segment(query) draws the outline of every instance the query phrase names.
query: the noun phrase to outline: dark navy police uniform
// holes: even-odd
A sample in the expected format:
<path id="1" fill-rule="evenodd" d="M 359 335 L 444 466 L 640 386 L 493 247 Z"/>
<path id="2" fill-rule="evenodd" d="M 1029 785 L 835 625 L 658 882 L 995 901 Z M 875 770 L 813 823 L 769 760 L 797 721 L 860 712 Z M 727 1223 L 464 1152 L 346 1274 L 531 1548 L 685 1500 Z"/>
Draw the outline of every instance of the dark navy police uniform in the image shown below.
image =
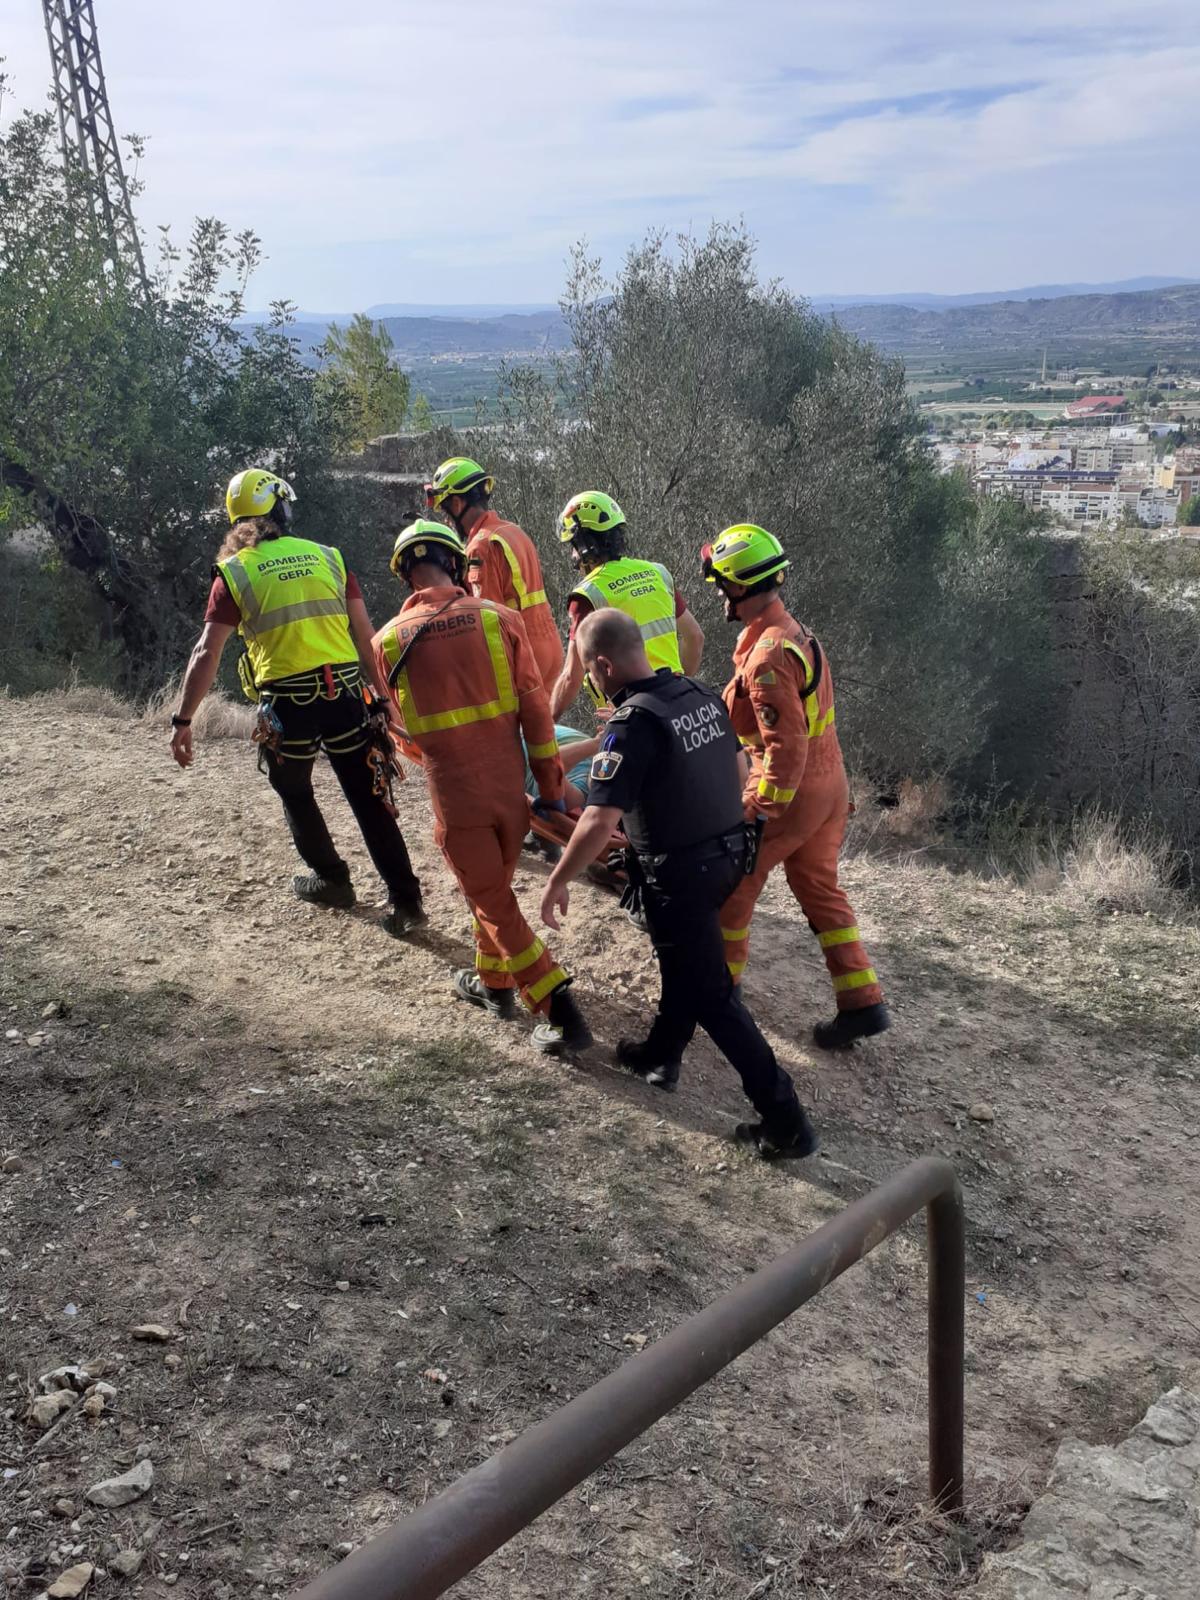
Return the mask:
<path id="1" fill-rule="evenodd" d="M 737 740 L 722 702 L 703 685 L 664 669 L 617 692 L 603 745 L 593 760 L 587 805 L 621 808 L 631 849 L 631 879 L 642 886 L 642 905 L 663 981 L 659 1006 L 646 1046 L 652 1059 L 677 1064 L 699 1024 L 740 1074 L 745 1092 L 771 1133 L 787 1139 L 802 1116 L 795 1090 L 741 999 L 726 965 L 719 910 L 744 874 L 747 847 Z"/>

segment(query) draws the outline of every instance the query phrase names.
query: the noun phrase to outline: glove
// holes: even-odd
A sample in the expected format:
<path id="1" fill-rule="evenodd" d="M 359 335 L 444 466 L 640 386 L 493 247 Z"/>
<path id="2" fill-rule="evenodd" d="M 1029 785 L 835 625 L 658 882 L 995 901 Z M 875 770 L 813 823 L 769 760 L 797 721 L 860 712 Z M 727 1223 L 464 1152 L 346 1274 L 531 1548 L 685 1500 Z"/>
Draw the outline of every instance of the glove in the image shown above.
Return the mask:
<path id="1" fill-rule="evenodd" d="M 567 808 L 565 799 L 549 800 L 539 796 L 533 802 L 534 812 L 540 815 L 548 813 L 565 814 Z"/>

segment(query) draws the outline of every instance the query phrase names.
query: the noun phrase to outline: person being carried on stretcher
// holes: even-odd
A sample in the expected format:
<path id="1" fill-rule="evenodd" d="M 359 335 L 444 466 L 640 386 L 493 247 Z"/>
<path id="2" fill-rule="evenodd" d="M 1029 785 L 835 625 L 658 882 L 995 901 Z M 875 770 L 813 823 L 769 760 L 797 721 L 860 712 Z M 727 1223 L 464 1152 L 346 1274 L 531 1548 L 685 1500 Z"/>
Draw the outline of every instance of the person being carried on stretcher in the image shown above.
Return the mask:
<path id="1" fill-rule="evenodd" d="M 555 732 L 566 775 L 564 798 L 566 810 L 571 813 L 581 810 L 586 803 L 588 782 L 592 758 L 598 750 L 603 736 L 602 732 L 591 737 L 565 724 L 555 724 Z M 526 754 L 525 785 L 527 794 L 532 798 L 536 797 L 538 789 Z"/>

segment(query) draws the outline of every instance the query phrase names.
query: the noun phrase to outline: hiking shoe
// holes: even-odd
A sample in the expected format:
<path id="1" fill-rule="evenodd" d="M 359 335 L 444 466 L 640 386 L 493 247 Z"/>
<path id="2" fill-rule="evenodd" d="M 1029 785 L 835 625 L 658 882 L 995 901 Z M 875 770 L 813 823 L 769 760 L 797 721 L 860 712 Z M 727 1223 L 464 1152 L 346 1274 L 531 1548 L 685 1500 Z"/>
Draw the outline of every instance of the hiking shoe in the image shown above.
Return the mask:
<path id="1" fill-rule="evenodd" d="M 389 906 L 381 921 L 382 929 L 393 937 L 399 939 L 406 936 L 428 922 L 428 915 L 420 902 L 413 904 L 401 904 L 393 902 Z"/>
<path id="2" fill-rule="evenodd" d="M 453 981 L 454 992 L 460 998 L 500 1018 L 511 1020 L 515 1014 L 515 992 L 512 988 L 492 989 L 485 985 L 478 973 L 470 969 L 456 970 Z"/>
<path id="3" fill-rule="evenodd" d="M 887 1005 L 879 1004 L 852 1010 L 839 1010 L 831 1021 L 816 1024 L 813 1029 L 813 1039 L 821 1049 L 834 1050 L 851 1048 L 856 1040 L 880 1034 L 890 1028 L 891 1020 Z"/>
<path id="4" fill-rule="evenodd" d="M 736 1141 L 753 1145 L 763 1159 L 770 1161 L 785 1159 L 803 1159 L 815 1153 L 820 1148 L 820 1141 L 804 1110 L 800 1107 L 797 1120 L 784 1130 L 772 1129 L 763 1122 L 738 1124 L 733 1135 Z"/>
<path id="5" fill-rule="evenodd" d="M 679 1078 L 681 1062 L 677 1060 L 669 1061 L 663 1060 L 660 1052 L 651 1052 L 648 1041 L 635 1041 L 620 1039 L 617 1045 L 616 1054 L 617 1062 L 649 1084 L 666 1092 L 675 1092 Z"/>
<path id="6" fill-rule="evenodd" d="M 533 1048 L 541 1054 L 555 1055 L 586 1050 L 593 1042 L 593 1036 L 582 1013 L 565 983 L 552 992 L 547 1016 L 534 1027 L 531 1037 Z"/>
<path id="7" fill-rule="evenodd" d="M 348 876 L 343 880 L 329 880 L 316 872 L 292 877 L 292 893 L 301 901 L 342 909 L 352 908 L 356 901 L 355 891 Z"/>

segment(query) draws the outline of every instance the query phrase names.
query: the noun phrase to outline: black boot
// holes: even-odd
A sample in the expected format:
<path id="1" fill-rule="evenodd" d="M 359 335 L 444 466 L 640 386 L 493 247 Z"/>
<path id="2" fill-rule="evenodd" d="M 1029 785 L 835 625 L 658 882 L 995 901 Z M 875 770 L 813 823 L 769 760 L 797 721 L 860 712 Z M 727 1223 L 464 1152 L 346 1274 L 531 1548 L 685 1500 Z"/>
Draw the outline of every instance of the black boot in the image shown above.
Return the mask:
<path id="1" fill-rule="evenodd" d="M 593 1037 L 582 1013 L 570 992 L 567 983 L 552 991 L 547 1018 L 534 1027 L 531 1038 L 534 1049 L 540 1053 L 555 1055 L 586 1050 L 593 1042 Z"/>
<path id="2" fill-rule="evenodd" d="M 428 922 L 428 916 L 420 901 L 410 904 L 392 902 L 381 921 L 382 929 L 397 940 L 406 936 Z"/>
<path id="3" fill-rule="evenodd" d="M 821 1048 L 829 1050 L 849 1049 L 857 1039 L 878 1035 L 886 1030 L 892 1025 L 887 1005 L 879 1004 L 852 1010 L 839 1010 L 831 1021 L 819 1023 L 813 1029 L 814 1042 Z"/>
<path id="4" fill-rule="evenodd" d="M 679 1060 L 663 1060 L 661 1052 L 651 1050 L 649 1041 L 635 1041 L 620 1039 L 617 1045 L 616 1055 L 618 1063 L 651 1085 L 667 1092 L 675 1092 L 679 1078 L 681 1064 Z"/>
<path id="5" fill-rule="evenodd" d="M 356 894 L 348 875 L 344 880 L 330 880 L 314 872 L 295 876 L 292 881 L 292 892 L 298 898 L 306 902 L 341 909 L 348 909 L 356 903 Z"/>
<path id="6" fill-rule="evenodd" d="M 510 1021 L 515 1015 L 515 992 L 512 988 L 492 989 L 486 986 L 476 972 L 469 969 L 461 969 L 455 973 L 453 984 L 454 991 L 458 997 L 485 1010 L 490 1014 Z"/>
<path id="7" fill-rule="evenodd" d="M 737 1125 L 734 1135 L 736 1140 L 753 1145 L 764 1159 L 771 1161 L 785 1159 L 802 1159 L 815 1153 L 820 1147 L 819 1138 L 804 1109 L 800 1107 L 797 1115 L 785 1126 L 775 1127 L 764 1122 L 746 1123 Z"/>

